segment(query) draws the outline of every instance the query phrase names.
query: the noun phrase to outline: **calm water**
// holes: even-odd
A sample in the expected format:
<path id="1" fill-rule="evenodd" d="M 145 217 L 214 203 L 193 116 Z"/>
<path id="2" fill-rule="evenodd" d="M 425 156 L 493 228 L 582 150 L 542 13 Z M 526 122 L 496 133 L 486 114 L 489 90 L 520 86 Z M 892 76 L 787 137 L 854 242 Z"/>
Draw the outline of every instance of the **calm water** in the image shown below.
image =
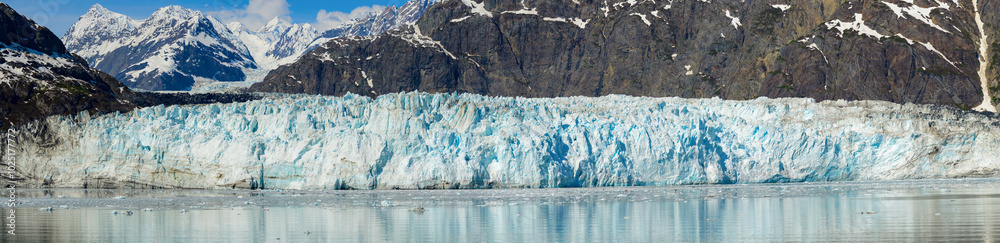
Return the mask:
<path id="1" fill-rule="evenodd" d="M 336 191 L 314 192 L 286 191 L 122 190 L 22 190 L 18 192 L 22 203 L 16 210 L 16 236 L 3 235 L 3 242 L 220 242 L 329 242 L 440 242 L 699 242 L 781 241 L 1000 241 L 1000 180 L 933 180 L 921 181 L 847 183 L 605 188 L 577 189 L 458 190 L 420 191 Z M 425 208 L 423 212 L 412 210 L 418 206 Z"/>

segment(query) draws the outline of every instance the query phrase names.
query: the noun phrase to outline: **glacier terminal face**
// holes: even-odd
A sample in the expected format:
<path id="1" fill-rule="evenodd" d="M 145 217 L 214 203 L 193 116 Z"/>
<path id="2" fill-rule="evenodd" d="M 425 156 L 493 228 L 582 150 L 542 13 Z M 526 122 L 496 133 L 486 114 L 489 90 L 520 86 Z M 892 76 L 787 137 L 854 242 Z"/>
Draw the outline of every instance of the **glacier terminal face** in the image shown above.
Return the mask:
<path id="1" fill-rule="evenodd" d="M 618 96 L 539 99 L 490 97 L 467 94 L 396 93 L 372 99 L 352 94 L 343 97 L 284 95 L 244 103 L 150 107 L 123 114 L 58 116 L 20 127 L 17 139 L 19 172 L 26 184 L 37 186 L 68 187 L 260 188 L 273 189 L 406 189 L 621 186 L 720 183 L 750 183 L 992 177 L 1000 177 L 1000 120 L 996 116 L 926 105 L 904 105 L 871 101 L 816 101 L 795 98 L 730 101 L 714 99 L 649 98 Z"/>

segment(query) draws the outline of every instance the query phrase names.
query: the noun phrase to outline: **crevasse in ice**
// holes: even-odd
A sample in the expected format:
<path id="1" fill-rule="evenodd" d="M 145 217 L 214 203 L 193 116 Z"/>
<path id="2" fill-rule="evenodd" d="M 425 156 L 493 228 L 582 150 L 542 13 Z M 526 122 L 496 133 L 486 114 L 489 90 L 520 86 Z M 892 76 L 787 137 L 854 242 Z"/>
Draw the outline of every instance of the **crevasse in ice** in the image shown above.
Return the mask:
<path id="1" fill-rule="evenodd" d="M 375 100 L 355 95 L 340 97 L 285 95 L 244 103 L 143 108 L 129 113 L 95 116 L 56 117 L 21 127 L 19 165 L 28 182 L 59 187 L 144 185 L 148 186 L 195 188 L 340 189 L 556 187 L 871 180 L 980 177 L 1000 177 L 1000 119 L 990 115 L 929 106 L 867 101 L 829 101 L 817 103 L 810 99 L 759 99 L 741 102 L 711 99 L 651 98 L 620 96 L 539 99 L 490 97 L 466 94 L 401 93 L 384 95 Z"/>

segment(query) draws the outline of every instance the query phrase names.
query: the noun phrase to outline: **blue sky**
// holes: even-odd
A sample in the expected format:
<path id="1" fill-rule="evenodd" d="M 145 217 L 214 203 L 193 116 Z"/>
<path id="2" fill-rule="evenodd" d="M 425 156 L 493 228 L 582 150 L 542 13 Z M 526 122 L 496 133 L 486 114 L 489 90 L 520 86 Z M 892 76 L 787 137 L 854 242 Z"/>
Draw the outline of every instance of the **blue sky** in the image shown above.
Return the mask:
<path id="1" fill-rule="evenodd" d="M 322 30 L 330 28 L 350 19 L 362 16 L 368 12 L 380 10 L 386 6 L 402 6 L 407 0 L 215 0 L 205 1 L 183 0 L 177 1 L 155 0 L 36 0 L 6 0 L 3 1 L 20 13 L 51 29 L 57 36 L 62 36 L 79 17 L 87 12 L 91 5 L 98 3 L 112 11 L 124 14 L 136 19 L 145 19 L 157 9 L 169 5 L 178 5 L 208 13 L 227 23 L 234 21 L 242 22 L 249 27 L 260 26 L 277 16 L 295 23 L 309 23 Z"/>

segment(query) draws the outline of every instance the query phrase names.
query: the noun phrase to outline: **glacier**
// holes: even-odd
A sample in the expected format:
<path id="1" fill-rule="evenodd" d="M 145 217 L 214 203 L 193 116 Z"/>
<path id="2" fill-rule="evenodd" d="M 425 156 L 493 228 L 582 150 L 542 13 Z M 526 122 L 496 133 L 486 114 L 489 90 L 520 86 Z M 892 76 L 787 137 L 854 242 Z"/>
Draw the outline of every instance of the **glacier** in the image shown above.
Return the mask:
<path id="1" fill-rule="evenodd" d="M 26 184 L 48 187 L 251 188 L 316 190 L 331 189 L 421 189 L 574 187 L 885 180 L 984 177 L 1000 177 L 1000 117 L 987 113 L 971 112 L 929 105 L 899 104 L 876 101 L 824 101 L 796 98 L 746 100 L 659 98 L 620 96 L 549 98 L 490 97 L 470 94 L 433 94 L 414 92 L 381 95 L 376 99 L 350 94 L 342 97 L 295 95 L 271 95 L 264 99 L 243 103 L 148 107 L 130 112 L 98 115 L 55 116 L 18 127 L 18 171 Z"/>

